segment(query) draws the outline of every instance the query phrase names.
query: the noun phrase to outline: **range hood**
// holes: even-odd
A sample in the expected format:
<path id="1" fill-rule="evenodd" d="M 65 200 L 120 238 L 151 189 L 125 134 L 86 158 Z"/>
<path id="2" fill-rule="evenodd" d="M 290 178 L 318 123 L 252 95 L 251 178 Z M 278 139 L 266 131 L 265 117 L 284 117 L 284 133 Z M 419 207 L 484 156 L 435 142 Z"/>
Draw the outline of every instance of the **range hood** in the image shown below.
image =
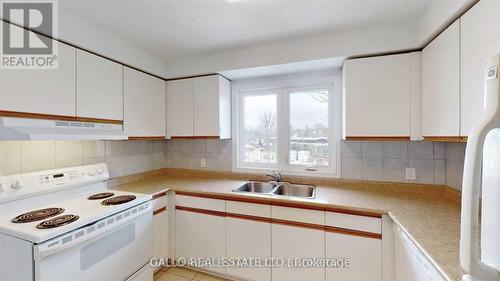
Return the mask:
<path id="1" fill-rule="evenodd" d="M 128 138 L 124 134 L 122 125 L 115 124 L 95 123 L 88 122 L 68 121 L 49 120 L 22 118 L 4 117 L 0 117 L 0 140 L 123 140 Z"/>

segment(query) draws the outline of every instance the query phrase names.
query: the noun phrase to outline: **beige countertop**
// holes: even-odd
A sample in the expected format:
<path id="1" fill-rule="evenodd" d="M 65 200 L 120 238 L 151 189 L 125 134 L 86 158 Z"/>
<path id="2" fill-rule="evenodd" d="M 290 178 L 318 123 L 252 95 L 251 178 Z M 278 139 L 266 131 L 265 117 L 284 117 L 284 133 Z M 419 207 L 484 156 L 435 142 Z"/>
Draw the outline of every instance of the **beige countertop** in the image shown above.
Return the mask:
<path id="1" fill-rule="evenodd" d="M 447 187 L 440 186 L 354 181 L 330 179 L 306 178 L 284 178 L 291 182 L 308 182 L 317 186 L 315 199 L 276 198 L 262 195 L 235 194 L 232 190 L 242 185 L 246 180 L 263 178 L 256 175 L 215 172 L 198 172 L 166 169 L 158 172 L 124 178 L 110 181 L 110 188 L 139 193 L 153 194 L 166 190 L 203 193 L 236 197 L 246 197 L 250 196 L 264 198 L 271 201 L 280 201 L 332 207 L 350 210 L 381 212 L 389 215 L 396 223 L 400 225 L 436 265 L 449 280 L 457 281 L 461 280 L 462 273 L 459 263 L 460 211 L 460 193 Z"/>

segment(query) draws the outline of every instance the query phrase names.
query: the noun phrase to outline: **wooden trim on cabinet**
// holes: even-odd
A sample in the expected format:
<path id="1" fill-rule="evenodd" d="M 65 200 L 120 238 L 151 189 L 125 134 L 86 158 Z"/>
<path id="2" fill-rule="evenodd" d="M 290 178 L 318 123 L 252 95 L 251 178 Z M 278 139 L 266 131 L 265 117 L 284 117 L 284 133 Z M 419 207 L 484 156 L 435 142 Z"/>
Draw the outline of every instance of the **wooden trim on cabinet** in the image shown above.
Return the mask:
<path id="1" fill-rule="evenodd" d="M 382 238 L 382 234 L 369 232 L 342 228 L 330 226 L 325 226 L 325 231 L 331 233 L 335 233 L 353 236 L 357 236 L 361 237 L 377 239 L 381 240 Z"/>
<path id="2" fill-rule="evenodd" d="M 169 138 L 174 139 L 220 139 L 220 136 L 172 136 Z"/>
<path id="3" fill-rule="evenodd" d="M 445 142 L 461 142 L 463 138 L 464 137 L 454 136 L 423 136 L 425 142 L 426 141 Z"/>
<path id="4" fill-rule="evenodd" d="M 60 115 L 45 114 L 35 113 L 22 112 L 12 111 L 0 110 L 0 116 L 4 117 L 21 118 L 31 119 L 46 120 L 66 121 L 71 122 L 79 122 L 96 123 L 115 124 L 119 125 L 123 125 L 123 120 L 103 119 L 97 118 L 79 117 Z"/>
<path id="5" fill-rule="evenodd" d="M 176 195 L 180 195 L 187 196 L 205 198 L 211 199 L 226 200 L 226 198 L 224 195 L 206 194 L 197 193 L 181 191 L 175 191 Z"/>
<path id="6" fill-rule="evenodd" d="M 45 114 L 34 113 L 20 112 L 12 111 L 0 110 L 0 116 L 6 117 L 19 118 L 35 119 L 48 120 L 69 121 L 76 121 L 76 117 L 72 116 Z"/>
<path id="7" fill-rule="evenodd" d="M 164 207 L 166 206 L 162 207 L 153 211 L 153 215 L 157 215 L 165 211 L 166 211 L 166 207 Z"/>
<path id="8" fill-rule="evenodd" d="M 314 224 L 301 222 L 285 220 L 272 218 L 272 223 L 274 224 L 278 224 L 288 226 L 303 228 L 311 229 L 316 230 L 324 231 L 325 230 L 325 226 L 323 225 Z"/>
<path id="9" fill-rule="evenodd" d="M 238 202 L 258 204 L 276 206 L 293 208 L 311 210 L 331 212 L 375 218 L 382 218 L 382 213 L 366 211 L 356 210 L 342 209 L 337 207 L 314 205 L 308 205 L 299 203 L 282 201 L 272 201 L 266 198 L 246 197 L 237 197 L 229 195 L 225 195 L 205 194 L 190 192 L 178 191 L 175 195 L 182 195 L 187 196 L 222 200 Z"/>
<path id="10" fill-rule="evenodd" d="M 76 121 L 81 122 L 97 123 L 114 124 L 119 125 L 123 125 L 124 121 L 123 120 L 105 119 L 96 118 L 80 117 L 75 117 Z"/>
<path id="11" fill-rule="evenodd" d="M 273 221 L 273 219 L 272 218 L 264 217 L 249 215 L 233 213 L 226 213 L 226 217 L 234 218 L 239 219 L 254 221 L 266 223 L 272 223 Z"/>
<path id="12" fill-rule="evenodd" d="M 190 212 L 204 214 L 209 215 L 222 217 L 226 217 L 226 213 L 225 212 L 210 210 L 195 208 L 177 205 L 175 208 L 177 210 L 185 211 Z"/>
<path id="13" fill-rule="evenodd" d="M 468 137 L 467 136 L 461 137 L 460 143 L 461 142 L 466 143 L 468 142 Z"/>
<path id="14" fill-rule="evenodd" d="M 165 192 L 161 192 L 153 195 L 152 198 L 154 200 L 159 198 L 164 197 L 167 195 L 167 191 L 163 191 Z"/>
<path id="15" fill-rule="evenodd" d="M 128 140 L 165 140 L 165 136 L 130 136 L 129 135 Z"/>
<path id="16" fill-rule="evenodd" d="M 346 139 L 348 141 L 410 141 L 410 137 L 408 136 L 347 136 Z"/>

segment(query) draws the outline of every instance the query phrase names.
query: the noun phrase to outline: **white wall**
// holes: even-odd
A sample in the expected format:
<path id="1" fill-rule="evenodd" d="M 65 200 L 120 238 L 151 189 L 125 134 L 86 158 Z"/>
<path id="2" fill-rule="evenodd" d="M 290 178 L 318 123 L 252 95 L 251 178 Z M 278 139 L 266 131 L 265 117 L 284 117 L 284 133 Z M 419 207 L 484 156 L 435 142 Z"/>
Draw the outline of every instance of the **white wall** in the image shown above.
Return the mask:
<path id="1" fill-rule="evenodd" d="M 61 8 L 59 9 L 59 39 L 107 57 L 111 58 L 120 62 L 146 71 L 163 77 L 168 67 L 164 61 L 158 58 L 158 56 L 140 47 L 129 42 L 124 38 L 119 37 L 100 27 L 91 23 L 83 18 Z"/>

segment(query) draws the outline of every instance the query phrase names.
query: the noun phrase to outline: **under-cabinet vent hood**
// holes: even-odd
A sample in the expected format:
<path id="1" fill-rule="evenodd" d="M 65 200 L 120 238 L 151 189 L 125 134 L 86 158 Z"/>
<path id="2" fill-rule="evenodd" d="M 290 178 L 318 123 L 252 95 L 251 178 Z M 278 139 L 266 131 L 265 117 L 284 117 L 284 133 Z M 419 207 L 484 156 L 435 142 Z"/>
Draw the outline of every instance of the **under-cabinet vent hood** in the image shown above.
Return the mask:
<path id="1" fill-rule="evenodd" d="M 122 125 L 118 124 L 96 123 L 87 122 L 69 121 L 47 120 L 22 118 L 0 117 L 0 140 L 122 140 L 127 138 L 124 134 Z"/>

